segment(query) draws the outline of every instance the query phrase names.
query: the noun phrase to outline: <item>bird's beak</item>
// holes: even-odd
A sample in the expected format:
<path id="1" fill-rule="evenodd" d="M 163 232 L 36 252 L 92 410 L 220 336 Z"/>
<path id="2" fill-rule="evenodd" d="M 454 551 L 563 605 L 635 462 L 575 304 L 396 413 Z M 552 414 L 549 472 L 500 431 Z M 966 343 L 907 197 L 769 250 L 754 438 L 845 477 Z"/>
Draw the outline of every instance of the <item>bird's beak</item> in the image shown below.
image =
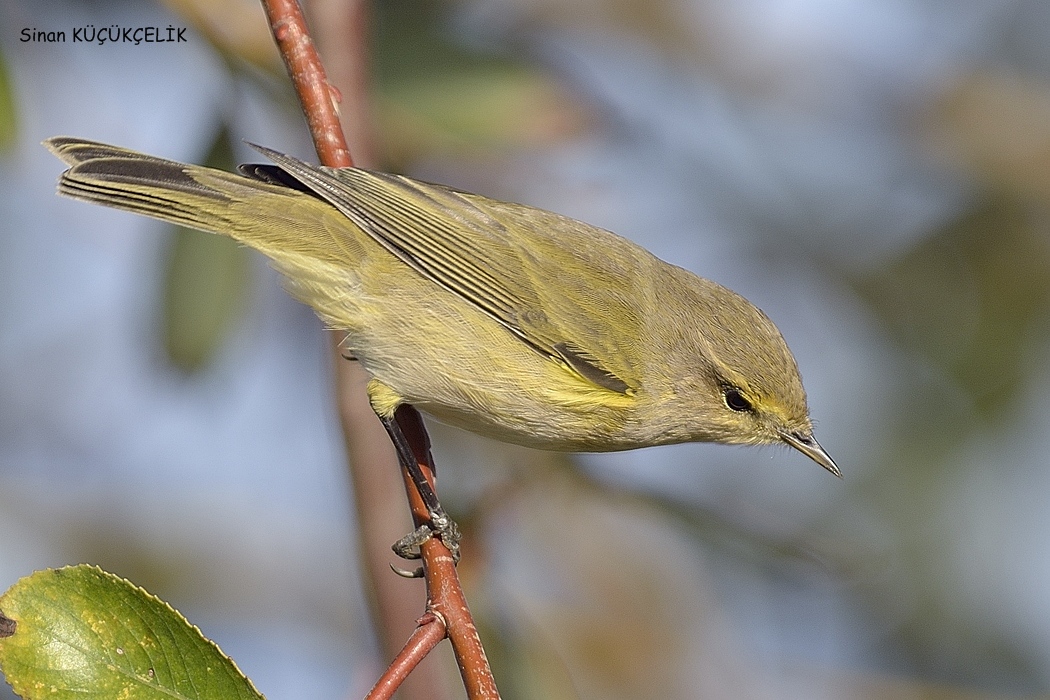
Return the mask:
<path id="1" fill-rule="evenodd" d="M 833 459 L 820 445 L 811 434 L 800 432 L 789 433 L 785 432 L 780 434 L 784 442 L 806 455 L 837 477 L 842 478 L 842 475 Z"/>

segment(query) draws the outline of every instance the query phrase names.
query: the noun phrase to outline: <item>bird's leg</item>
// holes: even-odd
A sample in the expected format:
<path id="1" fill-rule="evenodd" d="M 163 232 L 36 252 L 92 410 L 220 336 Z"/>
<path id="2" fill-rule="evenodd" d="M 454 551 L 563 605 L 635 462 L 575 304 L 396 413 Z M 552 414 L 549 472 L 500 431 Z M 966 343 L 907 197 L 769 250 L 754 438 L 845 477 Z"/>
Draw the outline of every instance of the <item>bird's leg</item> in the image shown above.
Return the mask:
<path id="1" fill-rule="evenodd" d="M 406 559 L 420 559 L 419 547 L 434 535 L 439 536 L 442 542 L 449 550 L 456 562 L 461 554 L 459 548 L 460 534 L 457 525 L 445 512 L 429 482 L 423 472 L 411 446 L 400 425 L 394 415 L 379 416 L 393 443 L 402 467 L 406 469 L 428 512 L 429 521 L 396 542 L 391 548 L 399 556 Z M 401 574 L 405 573 L 394 569 Z"/>

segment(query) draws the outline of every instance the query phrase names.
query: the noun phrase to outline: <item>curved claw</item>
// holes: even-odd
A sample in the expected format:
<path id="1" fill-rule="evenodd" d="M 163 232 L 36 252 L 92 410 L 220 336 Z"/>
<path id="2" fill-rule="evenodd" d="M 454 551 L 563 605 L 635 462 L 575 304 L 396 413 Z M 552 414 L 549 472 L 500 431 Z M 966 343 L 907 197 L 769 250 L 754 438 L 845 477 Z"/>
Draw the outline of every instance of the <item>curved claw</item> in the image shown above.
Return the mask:
<path id="1" fill-rule="evenodd" d="M 424 578 L 424 571 L 422 567 L 418 567 L 414 570 L 401 569 L 391 564 L 389 566 L 394 573 L 404 578 L 411 579 Z"/>

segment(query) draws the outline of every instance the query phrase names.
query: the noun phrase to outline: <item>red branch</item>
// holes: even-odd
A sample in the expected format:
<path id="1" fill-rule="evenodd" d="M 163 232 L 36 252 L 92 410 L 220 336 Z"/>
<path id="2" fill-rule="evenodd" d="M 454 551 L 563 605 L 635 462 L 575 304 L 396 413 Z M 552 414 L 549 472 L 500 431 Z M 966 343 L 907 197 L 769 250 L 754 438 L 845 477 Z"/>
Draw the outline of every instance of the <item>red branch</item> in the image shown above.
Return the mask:
<path id="1" fill-rule="evenodd" d="M 499 695 L 488 661 L 466 602 L 452 555 L 439 538 L 433 537 L 420 546 L 430 609 L 445 620 L 450 641 L 470 700 L 499 700 Z M 418 463 L 433 487 L 434 481 L 434 464 L 430 449 L 430 441 L 418 410 L 409 405 L 401 405 L 396 414 L 397 423 L 412 446 Z M 406 470 L 402 470 L 415 526 L 429 523 L 429 513 Z"/>
<path id="2" fill-rule="evenodd" d="M 322 164 L 332 167 L 350 167 L 353 162 L 340 125 L 337 105 L 341 97 L 328 80 L 297 0 L 262 0 L 272 33 L 302 106 L 315 147 Z"/>
<path id="3" fill-rule="evenodd" d="M 421 618 L 416 631 L 372 692 L 381 687 L 394 691 L 409 673 L 443 636 L 450 638 L 469 700 L 499 700 L 499 695 L 464 596 L 451 554 L 438 538 L 432 538 L 420 546 L 428 596 L 428 613 Z M 262 0 L 275 40 L 297 92 L 321 163 L 331 167 L 346 167 L 354 165 L 338 119 L 338 92 L 329 83 L 297 0 Z M 397 412 L 397 419 L 432 487 L 434 483 L 434 470 L 429 439 L 419 413 L 410 406 L 402 406 Z M 413 518 L 417 526 L 429 522 L 429 515 L 407 472 L 402 470 Z M 369 695 L 376 698 L 388 696 Z"/>
<path id="4" fill-rule="evenodd" d="M 400 654 L 395 658 L 365 698 L 365 700 L 387 700 L 392 697 L 408 675 L 420 662 L 446 635 L 446 627 L 443 620 L 436 613 L 429 612 L 417 621 L 417 627 L 406 643 Z"/>

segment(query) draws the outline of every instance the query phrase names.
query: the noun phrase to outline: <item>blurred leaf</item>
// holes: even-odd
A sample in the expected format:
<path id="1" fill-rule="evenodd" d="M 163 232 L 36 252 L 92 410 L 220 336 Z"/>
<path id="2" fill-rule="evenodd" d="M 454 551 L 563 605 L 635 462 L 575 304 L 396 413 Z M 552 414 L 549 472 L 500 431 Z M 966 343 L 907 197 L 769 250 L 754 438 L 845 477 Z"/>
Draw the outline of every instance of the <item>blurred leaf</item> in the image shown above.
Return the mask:
<path id="1" fill-rule="evenodd" d="M 232 239 L 176 226 L 165 278 L 164 310 L 164 345 L 173 364 L 187 371 L 198 370 L 209 362 L 228 335 L 242 312 L 248 279 L 248 253 Z M 234 162 L 228 133 L 224 128 L 216 140 L 206 161 L 206 165 L 226 170 L 233 169 Z"/>
<path id="2" fill-rule="evenodd" d="M 1044 208 L 998 189 L 954 221 L 881 268 L 852 282 L 893 340 L 926 362 L 906 364 L 892 381 L 902 385 L 893 411 L 894 427 L 880 440 L 881 477 L 867 484 L 874 507 L 885 516 L 880 535 L 893 543 L 882 547 L 890 557 L 883 576 L 858 577 L 858 589 L 895 628 L 883 641 L 924 676 L 949 678 L 958 683 L 987 684 L 989 678 L 1030 688 L 1039 686 L 1039 654 L 982 621 L 958 597 L 956 581 L 947 582 L 943 546 L 953 535 L 945 530 L 945 516 L 955 507 L 944 502 L 957 480 L 969 478 L 957 457 L 992 422 L 1007 419 L 1017 398 L 1029 388 L 1033 351 L 1047 338 L 1050 303 L 1050 220 Z"/>
<path id="3" fill-rule="evenodd" d="M 6 151 L 11 147 L 15 140 L 18 128 L 16 102 L 13 85 L 5 56 L 0 51 L 0 150 Z"/>
<path id="4" fill-rule="evenodd" d="M 88 565 L 38 572 L 19 581 L 0 598 L 0 610 L 13 624 L 6 625 L 9 636 L 0 638 L 0 666 L 15 692 L 27 700 L 49 697 L 56 700 L 172 700 L 234 699 L 261 700 L 261 695 L 226 656 L 173 608 L 125 580 Z"/>
<path id="5" fill-rule="evenodd" d="M 433 149 L 455 150 L 516 146 L 554 141 L 578 130 L 582 114 L 567 104 L 567 100 L 550 81 L 537 74 L 507 67 L 502 69 L 469 71 L 436 77 L 424 76 L 418 80 L 404 80 L 386 88 L 379 99 L 380 119 L 389 134 L 396 134 L 398 143 L 387 146 L 403 159 L 416 150 Z"/>
<path id="6" fill-rule="evenodd" d="M 934 235 L 885 268 L 854 283 L 890 332 L 903 345 L 921 353 L 945 370 L 972 398 L 978 411 L 991 416 L 1008 405 L 1026 381 L 1024 361 L 1029 348 L 1046 334 L 1046 319 L 1050 311 L 1050 246 L 1047 235 L 1050 223 L 1044 212 L 1003 197 L 990 199 L 953 225 Z"/>
<path id="7" fill-rule="evenodd" d="M 640 698 L 717 697 L 724 688 L 734 688 L 736 698 L 755 694 L 755 673 L 726 623 L 726 617 L 700 551 L 672 518 L 634 495 L 607 490 L 570 472 L 533 473 L 519 488 L 505 493 L 499 508 L 491 509 L 499 522 L 494 586 L 500 595 L 491 601 L 484 617 L 501 625 L 503 642 L 501 665 L 517 697 L 598 698 L 605 700 Z"/>
<path id="8" fill-rule="evenodd" d="M 448 37 L 446 4 L 424 0 L 399 0 L 395 2 L 376 3 L 374 22 L 375 29 L 374 72 L 382 88 L 406 79 L 419 80 L 423 75 L 440 76 L 515 65 L 505 59 L 487 54 L 482 54 L 465 50 Z"/>
<path id="9" fill-rule="evenodd" d="M 378 91 L 379 121 L 383 126 L 387 162 L 401 163 L 428 149 L 461 150 L 528 145 L 553 141 L 578 132 L 585 122 L 585 113 L 552 79 L 523 63 L 501 56 L 464 49 L 449 36 L 442 4 L 415 0 L 376 4 L 374 70 Z"/>
<path id="10" fill-rule="evenodd" d="M 470 590 L 471 607 L 478 607 L 483 614 L 475 616 L 481 638 L 485 641 L 486 655 L 492 665 L 494 675 L 498 680 L 502 697 L 511 700 L 524 700 L 530 698 L 541 698 L 545 700 L 580 700 L 580 695 L 576 691 L 571 673 L 564 659 L 542 630 L 530 625 L 528 619 L 516 618 L 509 625 L 504 616 L 477 604 L 481 590 Z"/>
<path id="11" fill-rule="evenodd" d="M 988 185 L 1008 195 L 1050 202 L 1050 84 L 1013 73 L 1003 72 L 983 72 L 966 76 L 942 96 L 929 116 L 927 129 L 934 146 L 942 156 Z"/>
<path id="12" fill-rule="evenodd" d="M 257 0 L 162 0 L 169 9 L 184 18 L 216 48 L 227 57 L 235 57 L 257 67 L 283 75 L 283 66 L 266 21 L 266 16 Z"/>

